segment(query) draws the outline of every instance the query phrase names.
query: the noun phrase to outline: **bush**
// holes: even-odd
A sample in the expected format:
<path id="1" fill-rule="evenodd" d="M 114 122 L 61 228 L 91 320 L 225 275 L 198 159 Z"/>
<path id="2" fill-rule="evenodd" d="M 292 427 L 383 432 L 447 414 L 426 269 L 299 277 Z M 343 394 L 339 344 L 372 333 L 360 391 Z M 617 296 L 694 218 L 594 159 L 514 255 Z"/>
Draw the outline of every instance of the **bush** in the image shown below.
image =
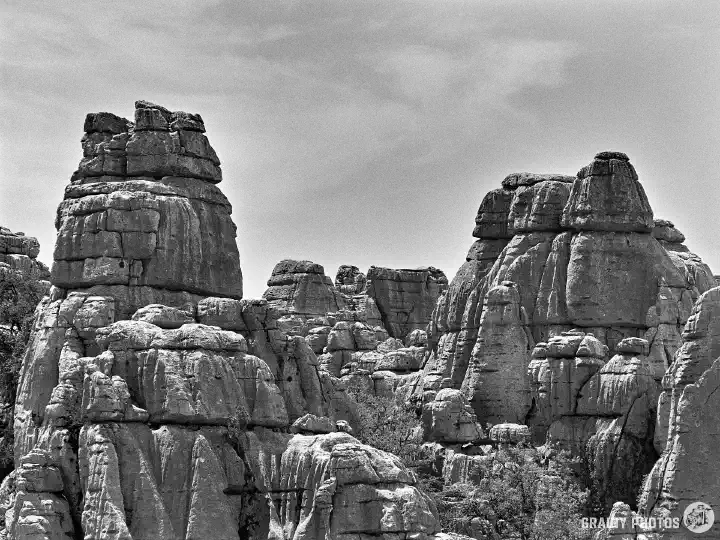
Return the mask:
<path id="1" fill-rule="evenodd" d="M 407 467 L 416 467 L 421 459 L 421 448 L 422 442 L 419 419 L 414 407 L 408 404 L 398 402 L 393 398 L 375 396 L 353 386 L 349 386 L 348 393 L 357 403 L 359 425 L 355 435 L 361 442 L 398 456 Z"/>
<path id="2" fill-rule="evenodd" d="M 45 286 L 36 279 L 22 276 L 12 271 L 1 271 L 0 276 L 0 480 L 13 468 L 13 411 L 22 357 L 29 338 L 32 327 L 34 310 L 46 291 Z"/>
<path id="3" fill-rule="evenodd" d="M 458 484 L 445 487 L 441 493 L 435 495 L 443 530 L 464 534 L 481 531 L 490 538 L 533 540 L 582 540 L 591 538 L 591 532 L 580 527 L 582 513 L 589 493 L 581 489 L 574 476 L 570 460 L 564 455 L 556 456 L 547 467 L 541 463 L 535 450 L 518 447 L 510 447 L 497 450 L 490 465 L 478 485 Z"/>

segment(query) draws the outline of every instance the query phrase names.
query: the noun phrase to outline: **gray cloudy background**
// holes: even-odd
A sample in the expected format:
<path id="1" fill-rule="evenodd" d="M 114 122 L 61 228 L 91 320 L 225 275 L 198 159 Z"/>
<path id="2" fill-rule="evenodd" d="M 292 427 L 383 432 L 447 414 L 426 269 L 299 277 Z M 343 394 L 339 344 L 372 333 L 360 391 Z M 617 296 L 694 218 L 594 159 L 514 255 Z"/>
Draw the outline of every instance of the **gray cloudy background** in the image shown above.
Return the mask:
<path id="1" fill-rule="evenodd" d="M 474 215 L 484 194 L 512 171 L 575 173 L 601 149 L 626 151 L 637 170 L 657 217 L 671 219 L 687 237 L 687 245 L 720 274 L 718 199 L 718 159 L 720 147 L 720 2 L 709 1 L 437 1 L 339 1 L 3 2 L 0 38 L 0 224 L 39 238 L 42 260 L 50 264 L 55 234 L 53 213 L 81 156 L 80 139 L 86 112 L 109 111 L 131 119 L 136 98 L 203 115 L 211 142 L 223 163 L 222 189 L 232 203 L 247 297 L 260 297 L 274 264 L 282 258 L 306 258 L 322 264 L 333 278 L 338 265 L 409 267 L 432 264 L 453 276 L 470 246 Z"/>

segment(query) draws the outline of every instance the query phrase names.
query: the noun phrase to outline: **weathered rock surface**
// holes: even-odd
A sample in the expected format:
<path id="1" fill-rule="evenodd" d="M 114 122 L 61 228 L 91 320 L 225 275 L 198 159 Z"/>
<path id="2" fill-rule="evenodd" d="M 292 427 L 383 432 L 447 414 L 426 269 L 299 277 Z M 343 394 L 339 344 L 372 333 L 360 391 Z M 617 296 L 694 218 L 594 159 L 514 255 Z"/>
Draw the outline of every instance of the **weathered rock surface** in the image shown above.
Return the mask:
<path id="1" fill-rule="evenodd" d="M 371 266 L 367 274 L 367 293 L 375 302 L 381 314 L 383 325 L 392 337 L 403 339 L 412 331 L 416 329 L 425 329 L 429 321 L 433 310 L 439 296 L 446 287 L 448 282 L 445 275 L 442 271 L 432 267 L 425 268 L 397 270 L 386 268 Z"/>
<path id="2" fill-rule="evenodd" d="M 439 531 L 437 511 L 432 499 L 417 488 L 415 475 L 404 467 L 397 457 L 362 444 L 348 434 L 337 433 L 325 435 L 307 436 L 297 435 L 290 441 L 287 451 L 282 455 L 280 488 L 286 490 L 280 501 L 279 514 L 285 538 L 296 540 L 314 540 L 320 538 L 336 538 L 340 539 L 380 537 L 386 538 L 404 535 L 420 538 L 433 538 Z"/>
<path id="3" fill-rule="evenodd" d="M 520 304 L 520 295 L 514 282 L 505 282 L 501 285 L 490 289 L 486 296 L 477 339 L 471 355 L 470 364 L 461 388 L 463 392 L 468 398 L 481 424 L 509 422 L 514 423 L 523 423 L 531 407 L 530 390 L 528 375 L 529 353 L 531 340 L 527 326 L 527 316 Z"/>
<path id="4" fill-rule="evenodd" d="M 639 504 L 639 512 L 647 517 L 683 519 L 685 509 L 693 502 L 701 501 L 715 508 L 720 507 L 720 485 L 717 475 L 710 473 L 707 465 L 713 462 L 720 440 L 718 413 L 720 406 L 718 389 L 720 385 L 720 295 L 720 288 L 713 288 L 703 294 L 695 305 L 682 335 L 682 343 L 675 356 L 675 360 L 663 379 L 663 390 L 658 403 L 656 445 L 663 452 L 645 482 Z M 657 538 L 664 540 L 686 538 L 684 528 L 680 531 L 669 528 L 659 528 Z M 705 533 L 692 535 L 698 538 L 717 538 L 720 534 L 720 525 L 717 520 L 712 528 Z"/>
<path id="5" fill-rule="evenodd" d="M 83 141 L 84 157 L 58 210 L 58 234 L 50 294 L 40 303 L 22 368 L 16 403 L 14 492 L 8 495 L 5 533 L 11 538 L 62 538 L 160 540 L 313 538 L 332 511 L 329 531 L 339 538 L 361 531 L 422 538 L 441 538 L 435 506 L 414 485 L 416 480 L 395 458 L 360 444 L 350 436 L 357 419 L 343 382 L 323 369 L 304 335 L 314 328 L 339 328 L 332 342 L 340 353 L 374 353 L 378 338 L 387 339 L 387 331 L 353 320 L 319 266 L 299 262 L 280 263 L 273 277 L 282 309 L 271 300 L 243 300 L 240 269 L 229 203 L 215 185 L 220 179 L 219 161 L 206 140 L 201 116 L 171 111 L 157 105 L 138 101 L 134 124 L 109 113 L 88 114 Z M 285 500 L 311 489 L 308 505 L 285 505 Z M 292 439 L 288 431 L 329 434 Z M 339 312 L 331 324 L 327 312 Z M 330 291 L 324 298 L 312 289 Z M 316 476 L 324 466 L 328 477 Z"/>
<path id="6" fill-rule="evenodd" d="M 330 278 L 326 276 L 323 266 L 309 261 L 300 261 L 285 259 L 276 265 L 268 282 L 268 288 L 262 296 L 273 306 L 282 312 L 292 313 L 305 317 L 323 316 L 331 312 L 335 312 L 344 308 L 344 301 L 342 296 L 335 288 Z"/>
<path id="7" fill-rule="evenodd" d="M 648 359 L 649 346 L 646 340 L 629 337 L 618 344 L 616 355 L 605 363 L 608 348 L 591 335 L 576 331 L 564 333 L 536 346 L 529 369 L 533 388 L 534 414 L 527 421 L 542 442 L 545 429 L 538 429 L 547 425 L 547 442 L 582 456 L 587 466 L 587 479 L 596 503 L 608 511 L 613 502 L 619 499 L 631 504 L 635 503 L 642 478 L 649 471 L 657 456 L 652 444 L 657 400 L 660 388 L 653 375 Z"/>
<path id="8" fill-rule="evenodd" d="M 430 354 L 415 392 L 435 392 L 447 381 L 455 388 L 480 388 L 479 384 L 468 384 L 473 375 L 469 366 L 485 365 L 494 354 L 483 351 L 489 335 L 497 350 L 509 354 L 518 341 L 510 338 L 507 347 L 498 344 L 502 334 L 492 323 L 484 330 L 480 329 L 488 292 L 506 282 L 516 282 L 520 306 L 528 318 L 521 324 L 529 329 L 527 366 L 532 346 L 576 327 L 592 334 L 613 353 L 624 338 L 644 338 L 651 344 L 648 359 L 654 377 L 659 381 L 679 346 L 681 330 L 689 314 L 693 300 L 711 286 L 710 271 L 695 257 L 686 254 L 671 223 L 659 221 L 656 228 L 647 199 L 627 156 L 604 151 L 571 182 L 569 177 L 523 173 L 508 176 L 501 189 L 489 192 L 480 208 L 475 235 L 479 238 L 446 293 L 438 300 L 429 329 Z M 498 386 L 486 385 L 478 399 L 493 403 Z M 523 421 L 512 408 L 501 409 L 503 415 L 494 421 Z M 473 254 L 488 254 L 482 261 L 470 260 Z M 487 414 L 474 407 L 480 419 Z"/>
<path id="9" fill-rule="evenodd" d="M 58 234 L 52 271 L 52 284 L 65 289 L 83 288 L 99 295 L 111 295 L 121 303 L 120 310 L 125 318 L 146 304 L 158 303 L 179 308 L 199 299 L 191 295 L 242 297 L 242 280 L 235 237 L 236 229 L 230 217 L 231 205 L 214 184 L 221 181 L 219 162 L 201 129 L 202 123 L 198 116 L 172 112 L 146 102 L 136 102 L 136 125 L 108 113 L 90 114 L 86 120 L 86 132 L 82 141 L 84 157 L 65 192 L 65 198 L 58 209 L 56 223 Z M 188 261 L 212 261 L 212 264 L 193 264 Z"/>
<path id="10" fill-rule="evenodd" d="M 46 266 L 42 262 L 37 260 L 40 248 L 39 243 L 36 238 L 27 236 L 21 232 L 15 233 L 4 227 L 0 227 L 0 280 L 5 272 L 12 272 L 23 277 L 46 281 L 49 277 L 49 272 Z"/>

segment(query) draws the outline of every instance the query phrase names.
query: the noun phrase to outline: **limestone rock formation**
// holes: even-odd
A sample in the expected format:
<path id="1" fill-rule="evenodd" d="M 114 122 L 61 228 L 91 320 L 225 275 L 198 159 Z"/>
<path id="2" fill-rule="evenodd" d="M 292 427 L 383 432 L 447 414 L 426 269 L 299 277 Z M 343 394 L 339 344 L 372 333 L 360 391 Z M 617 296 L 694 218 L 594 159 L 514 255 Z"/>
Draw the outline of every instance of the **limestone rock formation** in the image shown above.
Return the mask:
<path id="1" fill-rule="evenodd" d="M 508 176 L 501 189 L 489 192 L 480 208 L 474 233 L 479 239 L 443 297 L 437 303 L 429 329 L 429 346 L 432 350 L 415 392 L 436 391 L 447 378 L 454 388 L 477 388 L 467 382 L 471 358 L 486 360 L 480 344 L 499 340 L 494 325 L 480 329 L 488 292 L 508 280 L 517 284 L 520 304 L 527 316 L 528 358 L 533 345 L 575 328 L 592 333 L 613 353 L 624 338 L 640 337 L 650 342 L 649 364 L 657 381 L 671 363 L 693 300 L 711 285 L 709 270 L 697 258 L 677 255 L 679 236 L 663 221 L 655 229 L 650 206 L 632 165 L 624 154 L 603 151 L 574 178 L 523 173 Z M 499 421 L 524 421 L 510 408 Z M 474 254 L 488 254 L 482 261 L 471 262 Z M 474 410 L 480 419 L 486 415 L 479 406 Z"/>
<path id="2" fill-rule="evenodd" d="M 296 435 L 290 442 L 280 465 L 281 489 L 285 490 L 279 505 L 279 515 L 285 538 L 293 540 L 314 540 L 320 538 L 344 538 L 396 537 L 400 535 L 421 538 L 433 538 L 439 531 L 437 511 L 431 498 L 417 489 L 415 475 L 406 469 L 397 457 L 361 444 L 349 434 L 335 434 L 308 436 Z"/>
<path id="3" fill-rule="evenodd" d="M 619 499 L 631 504 L 635 503 L 642 478 L 649 471 L 657 456 L 652 444 L 657 400 L 660 388 L 654 377 L 648 360 L 649 346 L 646 340 L 629 337 L 618 344 L 616 355 L 606 362 L 607 347 L 590 334 L 579 332 L 567 332 L 535 347 L 530 367 L 535 405 L 535 416 L 527 421 L 537 432 L 540 424 L 548 425 L 547 443 L 572 451 L 574 455 L 583 456 L 587 467 L 587 480 L 597 504 L 609 511 L 613 502 Z"/>
<path id="4" fill-rule="evenodd" d="M 137 101 L 134 123 L 106 112 L 87 115 L 82 160 L 59 207 L 51 291 L 38 306 L 29 345 L 23 361 L 15 408 L 15 453 L 17 470 L 10 476 L 4 534 L 12 539 L 49 538 L 188 540 L 200 538 L 274 540 L 310 538 L 324 527 L 336 539 L 359 533 L 442 539 L 434 506 L 415 486 L 416 480 L 394 457 L 361 445 L 348 434 L 356 420 L 354 406 L 345 393 L 345 383 L 323 369 L 305 336 L 312 329 L 340 326 L 324 348 L 350 343 L 361 351 L 372 349 L 387 332 L 341 317 L 330 325 L 329 311 L 347 312 L 319 264 L 290 261 L 279 264 L 270 282 L 281 294 L 260 300 L 242 300 L 242 281 L 230 205 L 216 186 L 221 178 L 218 158 L 205 138 L 202 117 Z M 306 505 L 297 505 L 297 497 L 305 492 Z"/>
<path id="5" fill-rule="evenodd" d="M 40 245 L 36 238 L 27 236 L 21 232 L 15 233 L 4 227 L 0 227 L 0 277 L 6 272 L 11 272 L 29 278 L 46 281 L 49 277 L 49 272 L 46 266 L 42 262 L 37 260 L 40 249 Z"/>
<path id="6" fill-rule="evenodd" d="M 338 269 L 335 280 L 335 286 L 344 294 L 354 295 L 363 293 L 365 290 L 367 278 L 356 266 L 350 265 L 341 265 Z"/>
<path id="7" fill-rule="evenodd" d="M 334 287 L 330 278 L 326 276 L 323 266 L 309 261 L 299 261 L 287 259 L 279 262 L 274 268 L 268 283 L 268 288 L 262 296 L 273 306 L 283 312 L 295 314 L 305 317 L 320 316 L 343 309 L 344 305 L 343 298 Z"/>
<path id="8" fill-rule="evenodd" d="M 383 325 L 392 337 L 403 339 L 412 331 L 416 329 L 425 329 L 438 298 L 447 285 L 447 278 L 443 272 L 433 267 L 395 270 L 387 268 L 371 266 L 367 274 L 367 293 L 375 301 L 381 314 Z"/>
<path id="9" fill-rule="evenodd" d="M 531 406 L 529 380 L 527 375 L 529 360 L 529 344 L 531 340 L 527 326 L 527 316 L 520 304 L 520 296 L 514 282 L 503 282 L 502 284 L 489 290 L 486 296 L 480 322 L 479 336 L 472 351 L 470 364 L 461 388 L 463 392 L 468 398 L 479 420 L 483 425 L 488 422 L 493 424 L 506 422 L 517 423 L 524 423 Z"/>
<path id="10" fill-rule="evenodd" d="M 683 519 L 685 509 L 693 502 L 701 501 L 715 508 L 720 507 L 720 484 L 717 476 L 710 471 L 720 440 L 718 412 L 720 408 L 718 388 L 720 384 L 720 288 L 713 288 L 703 294 L 695 305 L 682 335 L 682 343 L 675 356 L 675 360 L 663 379 L 663 390 L 659 400 L 656 437 L 656 443 L 662 454 L 646 480 L 638 511 L 646 517 Z M 659 539 L 665 540 L 686 538 L 685 531 L 662 527 L 657 530 Z M 717 519 L 709 532 L 692 536 L 699 538 L 717 538 L 720 534 L 720 524 Z"/>

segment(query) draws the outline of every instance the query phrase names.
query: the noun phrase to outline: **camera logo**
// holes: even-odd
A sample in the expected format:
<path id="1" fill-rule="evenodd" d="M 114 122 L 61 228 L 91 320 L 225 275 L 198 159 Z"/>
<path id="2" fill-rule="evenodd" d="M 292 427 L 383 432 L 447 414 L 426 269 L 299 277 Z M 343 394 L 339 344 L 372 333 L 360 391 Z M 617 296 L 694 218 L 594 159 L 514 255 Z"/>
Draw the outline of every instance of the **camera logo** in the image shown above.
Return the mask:
<path id="1" fill-rule="evenodd" d="M 711 507 L 711 506 L 703 502 L 698 501 L 691 504 L 684 511 L 683 523 L 688 530 L 695 533 L 702 533 L 710 530 L 714 523 L 714 512 Z"/>

